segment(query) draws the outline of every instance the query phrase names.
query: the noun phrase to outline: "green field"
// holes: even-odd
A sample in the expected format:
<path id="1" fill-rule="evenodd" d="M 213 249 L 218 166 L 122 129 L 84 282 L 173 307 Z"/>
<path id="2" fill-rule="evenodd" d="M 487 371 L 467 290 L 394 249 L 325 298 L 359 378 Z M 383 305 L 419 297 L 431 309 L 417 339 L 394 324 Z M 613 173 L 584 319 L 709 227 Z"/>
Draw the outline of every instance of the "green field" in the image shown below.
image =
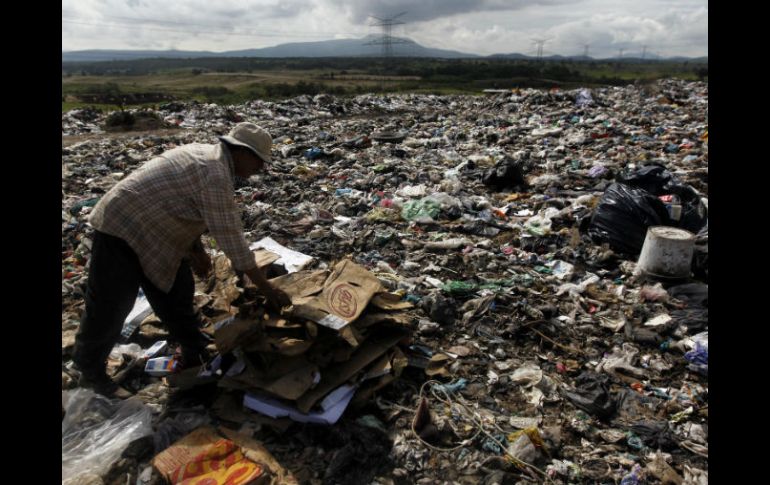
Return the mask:
<path id="1" fill-rule="evenodd" d="M 237 104 L 253 99 L 279 99 L 305 94 L 325 93 L 339 95 L 352 95 L 364 93 L 406 92 L 439 94 L 478 93 L 487 88 L 501 89 L 534 87 L 570 89 L 583 86 L 624 85 L 633 82 L 645 83 L 671 77 L 689 80 L 707 79 L 708 65 L 699 63 L 651 62 L 597 62 L 506 60 L 467 60 L 399 59 L 387 63 L 380 59 L 345 58 L 297 59 L 212 58 L 208 59 L 157 59 L 84 63 L 62 63 L 62 110 L 85 106 L 96 106 L 106 110 L 118 109 L 118 105 L 129 106 L 155 105 L 174 100 L 194 100 L 224 104 Z"/>

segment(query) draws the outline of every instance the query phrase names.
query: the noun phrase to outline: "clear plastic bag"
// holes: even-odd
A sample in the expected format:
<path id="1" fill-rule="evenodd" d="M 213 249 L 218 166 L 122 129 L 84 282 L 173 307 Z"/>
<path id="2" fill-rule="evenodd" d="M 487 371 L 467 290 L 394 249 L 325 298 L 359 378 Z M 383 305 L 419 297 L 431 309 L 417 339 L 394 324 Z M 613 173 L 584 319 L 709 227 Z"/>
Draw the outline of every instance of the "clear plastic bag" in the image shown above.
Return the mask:
<path id="1" fill-rule="evenodd" d="M 137 358 L 141 357 L 143 353 L 143 349 L 138 344 L 134 343 L 128 344 L 119 344 L 114 346 L 108 358 L 117 360 L 122 358 L 123 355 L 128 355 L 133 358 Z"/>
<path id="2" fill-rule="evenodd" d="M 137 399 L 131 399 L 123 401 L 109 399 L 88 389 L 78 389 L 63 392 L 63 404 L 66 413 L 62 423 L 62 484 L 77 484 L 84 475 L 102 475 L 107 472 L 112 464 L 118 460 L 126 447 L 136 439 L 152 434 L 150 409 Z"/>

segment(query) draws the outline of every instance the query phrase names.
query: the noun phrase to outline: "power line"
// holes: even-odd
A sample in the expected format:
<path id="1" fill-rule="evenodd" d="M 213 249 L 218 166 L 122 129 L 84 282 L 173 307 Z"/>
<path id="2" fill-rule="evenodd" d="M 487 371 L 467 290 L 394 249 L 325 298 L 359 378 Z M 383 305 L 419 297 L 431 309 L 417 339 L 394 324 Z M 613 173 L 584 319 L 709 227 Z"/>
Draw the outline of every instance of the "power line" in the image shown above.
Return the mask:
<path id="1" fill-rule="evenodd" d="M 551 39 L 548 38 L 544 39 L 532 39 L 532 40 L 537 46 L 537 59 L 538 61 L 542 58 L 543 54 L 543 47 L 545 43 L 546 42 Z"/>
<path id="2" fill-rule="evenodd" d="M 379 21 L 379 23 L 370 24 L 370 26 L 377 26 L 382 27 L 382 34 L 380 38 L 366 43 L 363 45 L 382 45 L 382 55 L 387 61 L 393 57 L 393 44 L 411 44 L 411 41 L 404 39 L 394 38 L 392 35 L 392 29 L 393 25 L 400 25 L 405 23 L 401 21 L 396 21 L 397 18 L 407 13 L 408 12 L 402 12 L 392 17 L 384 18 L 369 16 Z"/>

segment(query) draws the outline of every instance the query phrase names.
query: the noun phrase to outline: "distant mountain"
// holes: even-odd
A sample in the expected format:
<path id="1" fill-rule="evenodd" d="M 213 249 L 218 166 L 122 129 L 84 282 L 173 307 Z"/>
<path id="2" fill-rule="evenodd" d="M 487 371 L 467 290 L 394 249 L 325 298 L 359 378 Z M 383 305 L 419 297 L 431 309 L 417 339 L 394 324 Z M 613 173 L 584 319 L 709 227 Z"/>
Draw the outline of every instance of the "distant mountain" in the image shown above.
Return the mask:
<path id="1" fill-rule="evenodd" d="M 682 62 L 699 63 L 708 63 L 708 56 L 704 56 L 704 57 L 693 58 L 685 57 L 676 57 L 668 58 L 667 60 Z"/>
<path id="2" fill-rule="evenodd" d="M 263 48 L 219 52 L 203 51 L 157 50 L 87 50 L 62 52 L 62 62 L 90 62 L 120 60 L 129 60 L 153 58 L 173 58 L 240 57 L 279 58 L 304 57 L 377 57 L 381 55 L 382 46 L 369 44 L 378 40 L 379 36 L 371 35 L 360 39 L 341 39 L 313 42 L 289 43 Z M 394 38 L 393 51 L 394 56 L 411 57 L 425 57 L 451 59 L 462 58 L 481 58 L 482 56 L 450 50 L 431 48 L 423 46 L 406 38 Z M 626 53 L 622 58 L 614 57 L 599 59 L 581 55 L 571 56 L 552 55 L 542 57 L 543 60 L 599 61 L 646 62 L 653 60 L 680 62 L 708 63 L 708 56 L 695 58 L 679 57 L 663 58 L 652 53 L 646 53 L 643 60 L 641 53 Z M 533 60 L 537 57 L 518 53 L 498 53 L 486 57 L 494 59 L 512 59 Z"/>
<path id="3" fill-rule="evenodd" d="M 538 57 L 517 53 L 512 53 L 508 54 L 495 54 L 488 56 L 489 58 L 504 59 L 536 60 Z M 545 60 L 557 61 L 566 60 L 593 60 L 589 57 L 579 56 L 572 56 L 553 55 L 549 56 L 544 56 L 540 59 Z"/>
<path id="4" fill-rule="evenodd" d="M 82 50 L 78 51 L 62 52 L 62 62 L 78 62 L 124 60 L 131 60 L 147 58 L 193 58 L 221 56 L 221 54 L 203 51 L 191 51 L 169 50 L 164 51 L 142 50 Z"/>
<path id="5" fill-rule="evenodd" d="M 382 45 L 367 45 L 367 43 L 378 40 L 378 36 L 368 36 L 362 39 L 343 39 L 314 42 L 288 43 L 266 48 L 224 52 L 228 57 L 348 57 L 379 56 L 382 51 Z M 449 58 L 462 58 L 481 57 L 477 55 L 448 50 L 424 47 L 411 40 L 402 38 L 393 38 L 397 42 L 405 42 L 391 44 L 394 56 Z"/>
<path id="6" fill-rule="evenodd" d="M 493 58 L 510 59 L 534 59 L 534 57 L 531 57 L 523 54 L 517 53 L 511 53 L 509 54 L 493 54 L 487 57 Z"/>
<path id="7" fill-rule="evenodd" d="M 137 50 L 89 50 L 62 52 L 62 62 L 78 62 L 122 60 L 129 60 L 151 58 L 241 57 L 349 57 L 380 56 L 382 45 L 365 45 L 369 42 L 376 40 L 379 36 L 369 36 L 362 39 L 342 39 L 314 42 L 290 43 L 264 48 L 220 52 L 167 50 L 163 51 Z M 407 39 L 393 38 L 406 43 L 394 43 L 392 47 L 394 56 L 449 58 L 472 58 L 481 56 L 455 51 L 425 47 Z"/>
<path id="8" fill-rule="evenodd" d="M 543 56 L 541 60 L 559 61 L 559 60 L 582 61 L 606 61 L 634 63 L 656 61 L 683 62 L 687 61 L 694 63 L 708 63 L 708 56 L 703 57 L 693 58 L 679 56 L 666 58 L 650 53 L 646 53 L 643 58 L 641 51 L 640 53 L 629 53 L 620 58 L 616 56 L 607 58 L 595 58 L 588 56 L 579 55 L 573 56 L 563 56 L 559 55 Z M 495 54 L 488 56 L 488 58 L 534 60 L 538 58 L 535 56 L 531 56 L 518 53 L 511 53 L 509 54 Z"/>

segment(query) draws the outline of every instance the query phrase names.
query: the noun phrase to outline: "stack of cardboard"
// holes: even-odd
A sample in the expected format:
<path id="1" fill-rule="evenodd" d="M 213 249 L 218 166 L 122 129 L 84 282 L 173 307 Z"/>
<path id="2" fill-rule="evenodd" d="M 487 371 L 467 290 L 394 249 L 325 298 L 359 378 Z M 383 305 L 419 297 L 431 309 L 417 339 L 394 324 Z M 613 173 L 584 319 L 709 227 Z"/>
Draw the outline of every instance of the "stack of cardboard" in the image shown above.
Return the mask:
<path id="1" fill-rule="evenodd" d="M 260 319 L 231 319 L 215 331 L 215 343 L 222 357 L 233 355 L 236 361 L 225 370 L 219 386 L 233 390 L 244 391 L 243 406 L 274 418 L 288 417 L 296 421 L 331 424 L 337 421 L 353 398 L 364 399 L 399 376 L 408 361 L 396 344 L 408 341 L 410 317 L 404 310 L 413 306 L 396 295 L 386 292 L 376 277 L 364 268 L 347 259 L 336 264 L 331 270 L 297 271 L 272 279 L 271 283 L 288 294 L 292 303 L 280 316 L 266 314 Z"/>

